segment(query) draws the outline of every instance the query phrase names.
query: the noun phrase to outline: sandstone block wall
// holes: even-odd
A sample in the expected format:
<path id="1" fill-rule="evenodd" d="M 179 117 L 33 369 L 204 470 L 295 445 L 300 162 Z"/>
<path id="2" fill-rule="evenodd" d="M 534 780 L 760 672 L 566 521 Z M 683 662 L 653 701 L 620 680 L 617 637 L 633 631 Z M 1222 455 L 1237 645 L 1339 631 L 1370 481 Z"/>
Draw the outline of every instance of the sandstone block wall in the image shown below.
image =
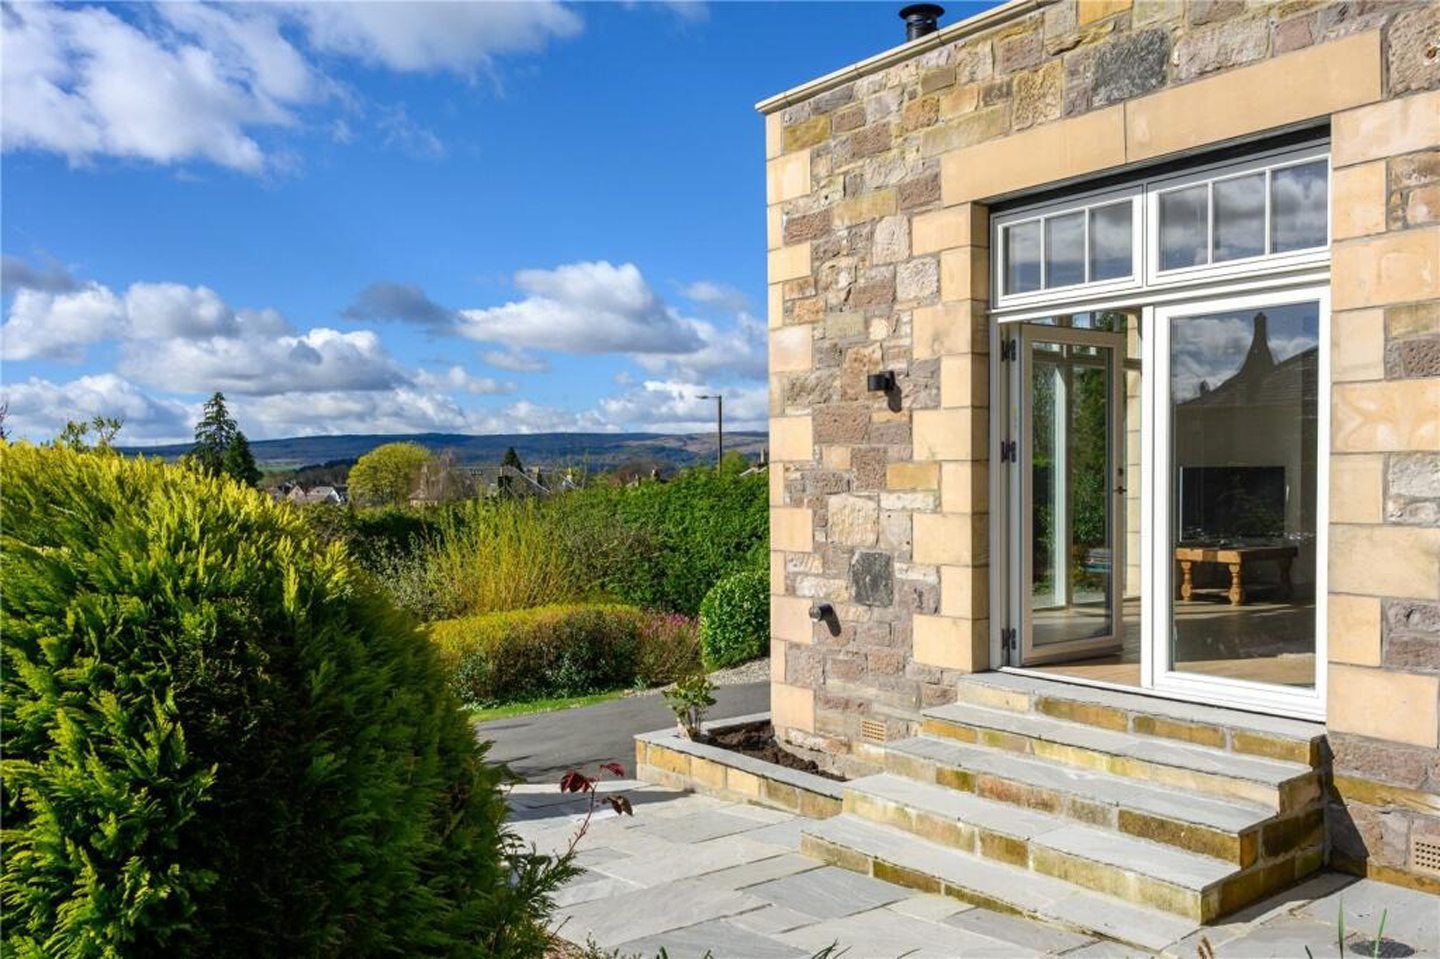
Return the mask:
<path id="1" fill-rule="evenodd" d="M 1337 786 L 1332 833 L 1337 860 L 1416 883 L 1430 881 L 1407 867 L 1410 841 L 1440 831 L 1440 527 L 1440 72 L 1440 5 L 1411 0 L 1380 2 L 1173 0 L 1040 0 L 1012 4 L 981 30 L 963 31 L 772 105 L 766 123 L 772 443 L 773 714 L 780 735 L 843 766 L 865 765 L 864 732 L 909 733 L 921 707 L 949 700 L 956 674 L 989 668 L 989 270 L 987 201 L 1303 125 L 1331 123 L 1334 141 L 1330 666 L 1330 717 Z M 894 396 L 867 391 L 866 376 L 886 369 L 898 376 Z M 808 614 L 817 602 L 834 606 L 834 620 L 815 623 Z"/>

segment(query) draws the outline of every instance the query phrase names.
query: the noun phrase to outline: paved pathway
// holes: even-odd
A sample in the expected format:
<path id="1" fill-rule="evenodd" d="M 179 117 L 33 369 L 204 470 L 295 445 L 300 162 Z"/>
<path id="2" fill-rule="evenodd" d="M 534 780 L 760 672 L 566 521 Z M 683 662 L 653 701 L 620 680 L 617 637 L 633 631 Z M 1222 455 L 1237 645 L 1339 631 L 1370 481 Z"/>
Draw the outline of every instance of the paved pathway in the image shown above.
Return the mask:
<path id="1" fill-rule="evenodd" d="M 489 757 L 493 761 L 505 763 L 527 782 L 556 782 L 571 768 L 593 768 L 601 761 L 619 761 L 627 770 L 634 769 L 634 735 L 674 725 L 674 716 L 657 692 L 579 708 L 496 720 L 475 725 L 480 738 L 494 741 Z M 707 718 L 718 719 L 769 711 L 769 683 L 760 682 L 716 688 L 717 704 L 708 711 Z"/>
<path id="2" fill-rule="evenodd" d="M 1062 956 L 1089 959 L 1146 955 L 1138 950 L 881 882 L 797 854 L 800 819 L 768 809 L 629 782 L 605 787 L 625 790 L 636 807 L 634 817 L 598 815 L 580 846 L 579 859 L 586 872 L 561 891 L 556 920 L 560 936 L 582 945 L 590 941 L 621 956 L 652 959 L 663 946 L 670 959 L 697 959 L 710 951 L 716 959 L 805 958 L 835 943 L 845 959 Z M 1381 913 L 1387 912 L 1380 956 L 1440 957 L 1440 898 L 1328 873 L 1204 931 L 1218 959 L 1304 959 L 1307 946 L 1316 958 L 1338 957 L 1336 918 L 1344 905 L 1347 956 L 1370 956 Z M 516 830 L 546 853 L 566 848 L 577 826 L 580 803 L 549 785 L 524 785 L 510 795 Z M 1195 959 L 1200 933 L 1166 948 L 1166 955 Z"/>

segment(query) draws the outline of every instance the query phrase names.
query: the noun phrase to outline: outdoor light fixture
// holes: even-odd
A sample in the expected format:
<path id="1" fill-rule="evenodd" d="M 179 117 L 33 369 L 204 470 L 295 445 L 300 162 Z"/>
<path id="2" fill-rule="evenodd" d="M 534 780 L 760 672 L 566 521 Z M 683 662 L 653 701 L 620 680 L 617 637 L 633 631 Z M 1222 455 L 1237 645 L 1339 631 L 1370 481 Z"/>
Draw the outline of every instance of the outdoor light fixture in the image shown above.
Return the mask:
<path id="1" fill-rule="evenodd" d="M 834 607 L 829 603 L 822 603 L 813 604 L 809 611 L 809 615 L 812 620 L 818 622 L 826 620 L 834 615 Z"/>
<path id="2" fill-rule="evenodd" d="M 868 374 L 867 379 L 867 387 L 869 391 L 889 393 L 896 389 L 896 377 L 893 370 L 887 370 L 878 373 Z"/>

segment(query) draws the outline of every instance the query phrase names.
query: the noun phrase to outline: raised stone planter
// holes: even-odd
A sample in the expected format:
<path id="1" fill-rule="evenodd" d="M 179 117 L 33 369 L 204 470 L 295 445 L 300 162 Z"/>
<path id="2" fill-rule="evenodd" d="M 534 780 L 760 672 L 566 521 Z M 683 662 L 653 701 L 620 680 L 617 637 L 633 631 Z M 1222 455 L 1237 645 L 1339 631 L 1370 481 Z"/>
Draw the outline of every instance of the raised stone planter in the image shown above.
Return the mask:
<path id="1" fill-rule="evenodd" d="M 733 751 L 690 741 L 672 728 L 636 735 L 636 776 L 645 781 L 733 800 L 751 802 L 812 818 L 829 818 L 841 812 L 844 783 L 770 763 Z M 706 731 L 717 732 L 770 718 L 768 713 L 758 713 L 705 724 Z"/>

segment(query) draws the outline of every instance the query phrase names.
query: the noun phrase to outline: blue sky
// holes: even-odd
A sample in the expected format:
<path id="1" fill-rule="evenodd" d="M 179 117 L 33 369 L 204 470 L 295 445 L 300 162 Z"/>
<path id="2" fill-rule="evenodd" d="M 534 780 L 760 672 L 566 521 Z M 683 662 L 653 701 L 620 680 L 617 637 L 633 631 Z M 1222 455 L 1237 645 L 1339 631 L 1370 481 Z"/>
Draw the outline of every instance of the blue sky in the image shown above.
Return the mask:
<path id="1" fill-rule="evenodd" d="M 897 3 L 475 4 L 54 5 L 4 5 L 0 204 L 4 324 L 0 329 L 0 374 L 14 432 L 41 440 L 72 418 L 120 415 L 128 442 L 187 439 L 203 397 L 221 388 L 251 438 L 337 432 L 709 429 L 712 405 L 698 395 L 722 389 L 735 427 L 761 427 L 765 417 L 763 121 L 752 106 L 759 99 L 897 44 L 904 36 Z M 946 24 L 989 4 L 951 4 Z"/>

